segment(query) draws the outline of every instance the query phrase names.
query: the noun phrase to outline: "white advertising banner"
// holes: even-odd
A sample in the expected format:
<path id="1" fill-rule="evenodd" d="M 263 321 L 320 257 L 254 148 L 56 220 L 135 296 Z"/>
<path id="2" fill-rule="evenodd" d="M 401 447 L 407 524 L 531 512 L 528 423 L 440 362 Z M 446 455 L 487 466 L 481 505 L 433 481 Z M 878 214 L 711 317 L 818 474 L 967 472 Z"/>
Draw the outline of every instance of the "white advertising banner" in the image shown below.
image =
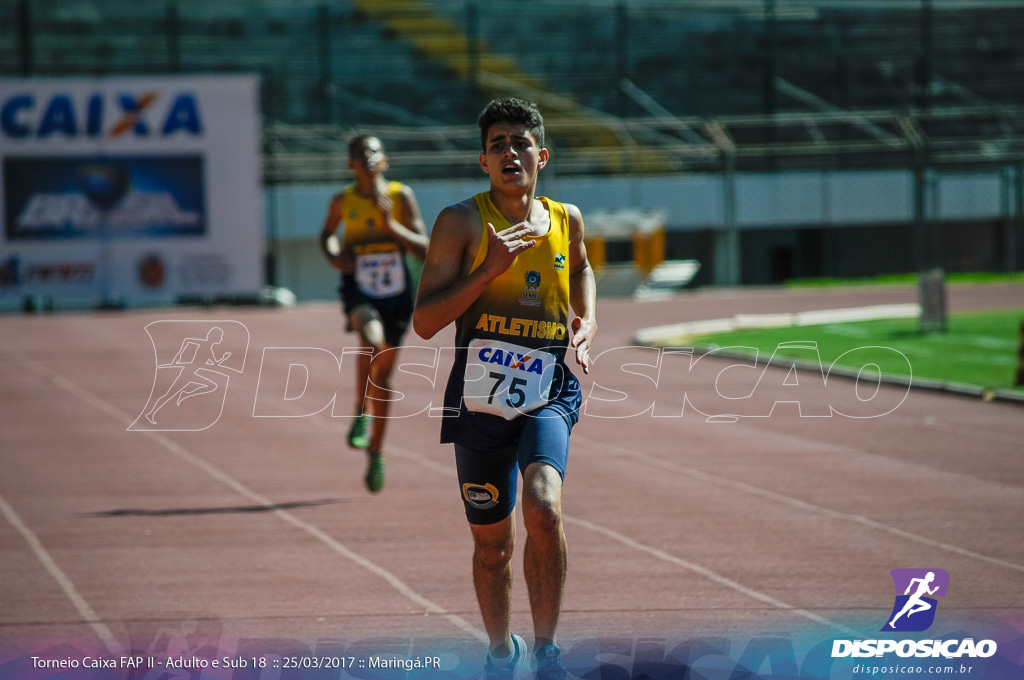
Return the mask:
<path id="1" fill-rule="evenodd" d="M 63 299 L 93 299 L 131 304 L 164 303 L 178 298 L 253 294 L 264 281 L 258 80 L 254 75 L 0 79 L 0 301 L 36 296 Z"/>

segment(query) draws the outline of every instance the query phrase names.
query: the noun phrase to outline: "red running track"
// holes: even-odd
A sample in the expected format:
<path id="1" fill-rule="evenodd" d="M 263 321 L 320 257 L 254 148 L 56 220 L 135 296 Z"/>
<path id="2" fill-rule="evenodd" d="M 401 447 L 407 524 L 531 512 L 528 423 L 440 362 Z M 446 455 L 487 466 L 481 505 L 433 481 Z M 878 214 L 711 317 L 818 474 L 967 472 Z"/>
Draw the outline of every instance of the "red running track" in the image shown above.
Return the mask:
<path id="1" fill-rule="evenodd" d="M 183 631 L 232 653 L 273 638 L 316 653 L 334 644 L 379 652 L 428 648 L 432 638 L 463 646 L 472 666 L 482 655 L 482 628 L 470 580 L 470 536 L 463 517 L 450 447 L 437 444 L 438 421 L 422 414 L 392 421 L 387 440 L 388 485 L 375 496 L 362 488 L 363 458 L 344 444 L 349 421 L 325 411 L 298 417 L 337 392 L 337 414 L 348 415 L 354 398 L 350 358 L 333 369 L 322 360 L 355 344 L 332 303 L 282 310 L 224 308 L 0 318 L 0 363 L 0 660 L 62 645 L 80 650 L 171 649 L 157 638 Z M 715 386 L 681 371 L 665 371 L 658 382 L 618 369 L 623 362 L 650 363 L 649 349 L 622 350 L 583 381 L 586 396 L 595 382 L 628 395 L 622 402 L 588 410 L 574 432 L 564 503 L 571 562 L 560 635 L 564 647 L 602 644 L 609 655 L 640 655 L 645 643 L 719 636 L 740 640 L 764 634 L 814 640 L 876 636 L 893 604 L 892 568 L 945 568 L 952 582 L 939 610 L 945 629 L 996 628 L 1011 641 L 1024 636 L 1024 408 L 913 389 L 881 386 L 879 397 L 899 406 L 880 418 L 804 418 L 783 404 L 770 416 L 713 423 L 691 409 L 679 417 L 598 418 L 634 406 L 705 400 Z M 765 290 L 701 291 L 658 302 L 601 300 L 597 352 L 629 345 L 637 327 L 750 313 L 797 311 L 916 301 L 912 288 L 883 288 L 819 292 Z M 223 391 L 161 410 L 159 422 L 216 421 L 200 431 L 131 430 L 154 386 L 155 356 L 165 363 L 185 332 L 204 335 L 213 324 L 249 331 L 245 360 Z M 951 287 L 952 308 L 1024 307 L 1024 286 Z M 441 365 L 436 390 L 422 377 L 399 373 L 393 386 L 413 404 L 437 403 L 448 367 Z M 295 356 L 312 366 L 305 395 L 272 393 Z M 518 557 L 512 628 L 531 638 L 527 600 Z M 787 394 L 785 371 L 771 368 L 756 391 L 768 405 Z M 426 343 L 410 333 L 408 344 L 437 349 L 452 344 L 451 333 Z M 809 405 L 837 398 L 810 386 L 800 399 Z M 427 350 L 403 350 L 401 361 L 430 355 Z M 145 327 L 150 326 L 162 345 L 157 356 Z M 837 390 L 850 404 L 853 383 Z M 209 411 L 222 395 L 223 411 Z"/>

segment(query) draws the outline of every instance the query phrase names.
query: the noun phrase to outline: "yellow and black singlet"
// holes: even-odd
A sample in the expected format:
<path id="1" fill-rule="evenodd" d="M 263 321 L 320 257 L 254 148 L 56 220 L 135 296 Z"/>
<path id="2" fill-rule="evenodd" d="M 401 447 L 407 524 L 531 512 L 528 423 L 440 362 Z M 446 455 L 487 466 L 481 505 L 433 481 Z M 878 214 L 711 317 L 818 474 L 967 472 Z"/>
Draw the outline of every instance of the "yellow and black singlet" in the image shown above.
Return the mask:
<path id="1" fill-rule="evenodd" d="M 384 215 L 372 198 L 362 196 L 354 185 L 347 188 L 342 195 L 342 218 L 345 225 L 341 246 L 351 248 L 355 258 L 354 282 L 361 293 L 372 299 L 387 298 L 413 294 L 404 261 L 402 247 L 384 223 Z M 395 217 L 399 218 L 398 208 L 402 203 L 401 194 L 404 188 L 403 183 L 392 181 L 388 183 L 387 192 L 395 207 Z"/>
<path id="2" fill-rule="evenodd" d="M 537 241 L 536 245 L 520 253 L 506 271 L 499 275 L 456 321 L 456 356 L 445 394 L 446 415 L 442 424 L 441 441 L 482 448 L 498 448 L 516 431 L 515 423 L 521 416 L 556 402 L 566 408 L 578 408 L 579 384 L 563 362 L 570 336 L 569 261 L 569 217 L 564 205 L 541 196 L 537 198 L 550 215 L 550 227 L 544 235 L 525 237 Z M 480 213 L 480 245 L 470 271 L 480 266 L 486 256 L 488 221 L 500 232 L 513 226 L 495 207 L 487 191 L 473 196 Z"/>

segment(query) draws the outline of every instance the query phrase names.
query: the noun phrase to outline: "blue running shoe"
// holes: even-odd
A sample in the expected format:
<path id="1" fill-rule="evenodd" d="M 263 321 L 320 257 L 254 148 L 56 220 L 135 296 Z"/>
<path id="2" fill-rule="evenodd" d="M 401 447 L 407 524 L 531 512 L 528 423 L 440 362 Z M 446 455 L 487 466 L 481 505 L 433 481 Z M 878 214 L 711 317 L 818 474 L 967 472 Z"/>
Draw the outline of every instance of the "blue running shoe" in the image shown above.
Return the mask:
<path id="1" fill-rule="evenodd" d="M 510 658 L 495 660 L 488 652 L 484 670 L 484 680 L 518 680 L 526 664 L 527 658 L 527 648 L 524 638 L 512 633 L 513 652 Z"/>
<path id="2" fill-rule="evenodd" d="M 549 644 L 534 652 L 535 674 L 536 680 L 566 680 L 567 676 L 567 670 L 563 660 L 560 648 L 557 645 Z"/>

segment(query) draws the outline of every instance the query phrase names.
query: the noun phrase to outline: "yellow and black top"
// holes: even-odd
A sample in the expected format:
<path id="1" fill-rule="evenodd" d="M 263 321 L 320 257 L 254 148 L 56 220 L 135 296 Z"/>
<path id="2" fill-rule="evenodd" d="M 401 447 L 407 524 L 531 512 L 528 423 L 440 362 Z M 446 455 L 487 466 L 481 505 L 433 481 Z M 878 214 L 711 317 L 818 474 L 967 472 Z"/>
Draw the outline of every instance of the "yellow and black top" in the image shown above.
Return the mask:
<path id="1" fill-rule="evenodd" d="M 351 246 L 355 255 L 384 250 L 401 250 L 400 246 L 384 223 L 384 216 L 373 198 L 361 195 L 354 184 L 343 190 L 341 199 L 342 203 L 341 212 L 345 226 L 341 244 Z M 387 192 L 396 208 L 401 205 L 401 195 L 405 185 L 396 181 L 388 181 Z M 401 221 L 399 212 L 394 212 L 395 218 Z"/>
<path id="2" fill-rule="evenodd" d="M 535 246 L 520 253 L 506 271 L 499 275 L 456 321 L 456 356 L 445 394 L 446 417 L 442 424 L 442 441 L 483 448 L 498 448 L 511 430 L 511 421 L 519 420 L 519 416 L 553 401 L 578 398 L 579 385 L 563 362 L 570 335 L 569 250 L 569 217 L 564 205 L 544 197 L 538 198 L 550 215 L 550 227 L 544 235 L 526 237 L 538 241 Z M 470 271 L 480 266 L 487 254 L 487 222 L 500 232 L 512 226 L 493 204 L 488 193 L 484 192 L 473 196 L 481 216 L 480 246 Z"/>
<path id="3" fill-rule="evenodd" d="M 569 289 L 568 254 L 568 217 L 564 205 L 541 197 L 541 201 L 549 211 L 551 226 L 546 234 L 526 238 L 537 241 L 537 245 L 520 253 L 508 269 L 490 283 L 487 289 L 457 321 L 456 340 L 462 347 L 475 338 L 490 338 L 507 341 L 530 348 L 564 347 L 568 341 Z M 496 209 L 487 192 L 474 196 L 482 218 L 480 247 L 470 271 L 479 267 L 486 256 L 487 232 L 484 225 L 491 222 L 498 233 L 513 226 Z"/>
<path id="4" fill-rule="evenodd" d="M 354 184 L 345 189 L 341 197 L 341 215 L 345 225 L 342 241 L 342 248 L 349 247 L 354 255 L 356 266 L 354 275 L 344 275 L 343 280 L 343 289 L 346 285 L 345 279 L 350 278 L 347 287 L 371 299 L 391 298 L 399 296 L 412 298 L 413 293 L 403 256 L 403 248 L 384 223 L 384 215 L 373 198 L 361 195 Z M 401 221 L 400 205 L 404 184 L 392 180 L 388 183 L 387 192 L 395 207 L 394 217 Z"/>

